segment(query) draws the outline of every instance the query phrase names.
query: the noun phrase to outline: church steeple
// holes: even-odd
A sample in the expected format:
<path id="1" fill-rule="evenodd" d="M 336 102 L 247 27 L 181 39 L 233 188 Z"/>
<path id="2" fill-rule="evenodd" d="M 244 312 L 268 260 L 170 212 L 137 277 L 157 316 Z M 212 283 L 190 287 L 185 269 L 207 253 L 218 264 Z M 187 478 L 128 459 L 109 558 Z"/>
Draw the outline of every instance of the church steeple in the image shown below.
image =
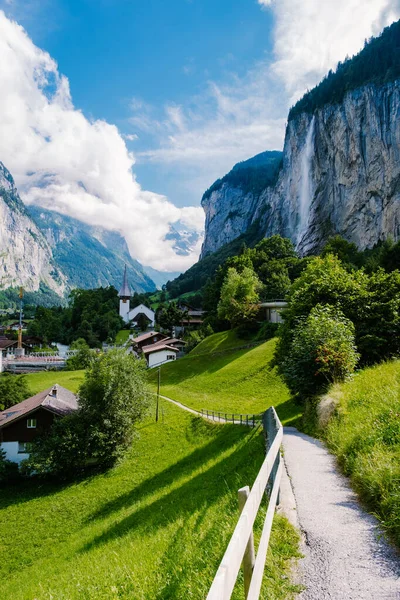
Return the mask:
<path id="1" fill-rule="evenodd" d="M 131 297 L 131 292 L 127 276 L 127 267 L 125 263 L 125 266 L 123 280 L 122 286 L 119 292 L 119 298 L 127 300 Z"/>
<path id="2" fill-rule="evenodd" d="M 127 271 L 127 267 L 125 263 L 125 266 L 122 286 L 119 292 L 119 297 L 120 301 L 119 306 L 119 314 L 127 324 L 129 322 L 130 304 L 131 290 L 128 282 Z"/>

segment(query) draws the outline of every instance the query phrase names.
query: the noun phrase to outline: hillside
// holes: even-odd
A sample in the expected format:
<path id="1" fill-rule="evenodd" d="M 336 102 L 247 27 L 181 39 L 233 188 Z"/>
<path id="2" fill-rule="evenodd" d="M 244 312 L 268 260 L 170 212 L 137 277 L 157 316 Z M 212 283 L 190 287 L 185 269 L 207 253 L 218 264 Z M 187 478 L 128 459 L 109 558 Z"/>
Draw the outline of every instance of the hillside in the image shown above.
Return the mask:
<path id="1" fill-rule="evenodd" d="M 54 259 L 59 268 L 65 275 L 70 287 L 77 287 L 86 289 L 112 285 L 119 290 L 125 265 L 127 265 L 128 276 L 132 289 L 140 293 L 154 290 L 157 286 L 138 262 L 131 257 L 125 239 L 116 231 L 108 231 L 103 228 L 91 226 L 67 216 L 35 206 L 29 206 L 28 211 L 42 232 L 52 250 Z"/>
<path id="2" fill-rule="evenodd" d="M 153 416 L 139 427 L 139 434 L 127 459 L 118 467 L 104 475 L 98 475 L 70 485 L 30 482 L 2 490 L 0 497 L 0 527 L 2 532 L 0 548 L 1 599 L 6 600 L 64 598 L 70 600 L 86 599 L 167 600 L 204 599 L 237 519 L 237 488 L 253 482 L 264 456 L 264 439 L 245 427 L 212 425 L 164 402 L 161 408 L 161 420 L 156 424 Z M 294 590 L 288 578 L 290 559 L 297 554 L 297 535 L 284 519 L 277 515 L 274 524 L 262 595 L 280 600 L 291 598 Z M 239 579 L 233 599 L 243 598 L 243 581 Z M 261 527 L 258 522 L 257 539 Z"/>
<path id="3" fill-rule="evenodd" d="M 368 506 L 380 519 L 385 528 L 400 545 L 400 361 L 397 360 L 366 369 L 356 374 L 353 380 L 333 388 L 328 396 L 323 399 L 319 407 L 319 418 L 317 424 L 317 430 L 327 441 L 330 450 L 336 454 L 345 474 L 349 475 L 357 491 Z M 327 423 L 327 418 L 333 405 L 336 409 L 333 416 Z M 305 422 L 309 427 L 312 423 L 310 417 Z"/>
<path id="4" fill-rule="evenodd" d="M 264 411 L 270 406 L 275 406 L 279 416 L 284 424 L 294 423 L 300 414 L 300 409 L 290 399 L 289 391 L 271 364 L 276 343 L 276 338 L 251 348 L 238 349 L 238 347 L 249 345 L 249 341 L 237 339 L 233 332 L 225 332 L 208 337 L 188 355 L 175 362 L 164 365 L 161 369 L 161 393 L 197 410 L 206 409 L 224 412 L 232 412 L 246 414 L 257 414 Z M 150 380 L 155 388 L 157 371 L 150 371 Z"/>

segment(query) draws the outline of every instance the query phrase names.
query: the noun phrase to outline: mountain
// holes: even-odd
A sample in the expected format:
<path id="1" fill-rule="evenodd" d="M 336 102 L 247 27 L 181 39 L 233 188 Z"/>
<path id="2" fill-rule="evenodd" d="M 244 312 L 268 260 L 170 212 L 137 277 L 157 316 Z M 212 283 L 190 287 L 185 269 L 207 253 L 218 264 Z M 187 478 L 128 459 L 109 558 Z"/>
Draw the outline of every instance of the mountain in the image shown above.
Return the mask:
<path id="1" fill-rule="evenodd" d="M 358 55 L 338 65 L 336 72 L 330 72 L 318 86 L 306 94 L 290 111 L 286 132 L 283 153 L 275 162 L 271 159 L 272 168 L 263 174 L 258 169 L 263 159 L 256 157 L 250 161 L 250 169 L 254 171 L 257 185 L 249 184 L 248 168 L 241 169 L 239 164 L 226 176 L 213 184 L 203 197 L 202 204 L 206 214 L 206 227 L 202 258 L 247 232 L 251 226 L 265 237 L 277 233 L 292 239 L 300 253 L 305 254 L 320 250 L 329 236 L 340 234 L 363 250 L 387 238 L 400 239 L 400 20 L 384 30 L 381 36 L 370 40 Z"/>
<path id="2" fill-rule="evenodd" d="M 0 161 L 0 288 L 10 288 L 22 285 L 29 291 L 34 291 L 46 289 L 59 295 L 63 295 L 68 288 L 67 279 L 55 262 L 51 249 L 45 237 L 32 219 L 20 198 L 11 174 Z"/>
<path id="3" fill-rule="evenodd" d="M 29 206 L 28 211 L 44 236 L 49 246 L 52 250 L 53 257 L 60 270 L 65 274 L 69 287 L 93 288 L 112 285 L 119 290 L 125 263 L 127 267 L 129 281 L 133 291 L 144 292 L 155 290 L 156 285 L 138 261 L 134 260 L 130 255 L 125 239 L 117 231 L 110 231 L 100 227 L 93 227 L 73 218 L 35 206 Z"/>

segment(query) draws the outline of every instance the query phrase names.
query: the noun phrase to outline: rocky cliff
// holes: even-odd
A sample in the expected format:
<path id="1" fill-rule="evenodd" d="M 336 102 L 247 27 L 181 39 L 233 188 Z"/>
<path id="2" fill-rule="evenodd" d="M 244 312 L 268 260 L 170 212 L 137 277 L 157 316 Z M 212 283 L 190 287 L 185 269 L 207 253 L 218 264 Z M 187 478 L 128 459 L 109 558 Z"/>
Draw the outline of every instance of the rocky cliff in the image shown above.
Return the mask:
<path id="1" fill-rule="evenodd" d="M 214 251 L 246 230 L 252 223 L 259 221 L 265 237 L 277 233 L 290 238 L 302 253 L 319 250 L 328 236 L 339 233 L 362 249 L 369 247 L 386 238 L 400 239 L 400 79 L 383 85 L 369 84 L 348 93 L 340 104 L 324 106 L 311 113 L 300 113 L 288 122 L 285 139 L 282 166 L 277 182 L 274 186 L 269 185 L 256 196 L 244 193 L 241 189 L 224 185 L 203 202 L 206 215 L 206 231 L 202 256 Z"/>
<path id="2" fill-rule="evenodd" d="M 339 64 L 335 72 L 330 72 L 319 85 L 304 95 L 289 113 L 282 159 L 276 181 L 266 178 L 262 189 L 248 191 L 243 181 L 229 177 L 235 169 L 223 179 L 216 182 L 204 196 L 202 203 L 206 213 L 206 229 L 202 256 L 209 254 L 255 225 L 267 236 L 277 233 L 290 238 L 302 254 L 319 250 L 329 236 L 340 234 L 363 250 L 389 237 L 398 241 L 400 234 L 400 20 L 384 30 L 380 37 L 370 39 L 359 54 Z"/>
<path id="3" fill-rule="evenodd" d="M 0 288 L 24 286 L 28 291 L 37 291 L 43 285 L 60 295 L 64 294 L 66 287 L 66 278 L 56 265 L 49 245 L 40 230 L 31 218 L 20 198 L 11 175 L 0 161 Z"/>

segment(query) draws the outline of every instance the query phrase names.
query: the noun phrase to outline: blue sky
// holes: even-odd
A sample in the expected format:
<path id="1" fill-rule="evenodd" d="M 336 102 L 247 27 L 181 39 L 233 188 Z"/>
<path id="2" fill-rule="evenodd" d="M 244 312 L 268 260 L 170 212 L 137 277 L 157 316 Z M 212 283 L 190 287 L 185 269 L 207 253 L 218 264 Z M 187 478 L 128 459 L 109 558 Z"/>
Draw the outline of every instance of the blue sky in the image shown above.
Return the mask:
<path id="1" fill-rule="evenodd" d="M 59 71 L 68 77 L 75 106 L 81 108 L 86 115 L 114 123 L 125 133 L 138 136 L 134 143 L 127 139 L 128 146 L 138 153 L 152 147 L 154 136 L 129 122 L 132 112 L 132 102 L 140 101 L 151 106 L 155 116 L 162 117 L 164 105 L 190 103 L 192 97 L 203 92 L 210 81 L 229 82 L 233 74 L 243 78 L 256 62 L 272 55 L 272 12 L 260 10 L 259 4 L 253 0 L 177 0 L 171 3 L 160 0 L 44 0 L 40 2 L 8 2 L 4 4 L 6 12 L 25 27 L 34 43 L 48 52 L 58 63 Z M 166 195 L 179 205 L 198 204 L 204 190 L 200 187 L 177 186 L 174 175 L 168 168 L 162 168 L 137 156 L 136 174 L 143 187 Z"/>
<path id="2" fill-rule="evenodd" d="M 288 108 L 342 59 L 359 51 L 366 39 L 400 17 L 400 0 L 111 0 L 0 0 L 0 158 L 13 174 L 24 201 L 54 209 L 96 225 L 119 230 L 126 238 L 132 255 L 144 264 L 161 270 L 174 271 L 187 269 L 198 257 L 201 238 L 185 258 L 176 254 L 167 236 L 172 225 L 195 230 L 201 235 L 205 219 L 199 202 L 205 189 L 238 162 L 265 150 L 282 149 Z"/>

